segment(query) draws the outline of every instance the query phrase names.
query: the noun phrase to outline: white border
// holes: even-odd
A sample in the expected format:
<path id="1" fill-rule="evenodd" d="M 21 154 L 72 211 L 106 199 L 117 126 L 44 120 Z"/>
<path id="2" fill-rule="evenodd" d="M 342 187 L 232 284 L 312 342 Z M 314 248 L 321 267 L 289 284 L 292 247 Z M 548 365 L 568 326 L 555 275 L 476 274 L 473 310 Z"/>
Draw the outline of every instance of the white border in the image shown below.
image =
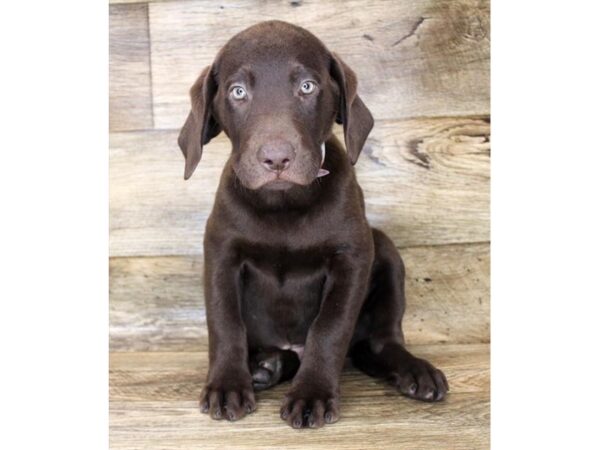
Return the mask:
<path id="1" fill-rule="evenodd" d="M 598 390 L 594 386 L 597 372 L 598 307 L 599 203 L 599 164 L 600 145 L 597 139 L 600 72 L 599 65 L 598 7 L 596 2 L 532 2 L 493 0 L 492 5 L 492 383 L 492 435 L 494 447 L 500 449 L 597 448 L 598 440 L 596 435 Z"/>
<path id="2" fill-rule="evenodd" d="M 108 3 L 86 1 L 4 2 L 0 15 L 1 75 L 0 190 L 2 198 L 1 241 L 2 266 L 0 328 L 2 347 L 2 393 L 0 400 L 4 413 L 0 449 L 26 448 L 96 449 L 108 447 L 108 87 Z"/>

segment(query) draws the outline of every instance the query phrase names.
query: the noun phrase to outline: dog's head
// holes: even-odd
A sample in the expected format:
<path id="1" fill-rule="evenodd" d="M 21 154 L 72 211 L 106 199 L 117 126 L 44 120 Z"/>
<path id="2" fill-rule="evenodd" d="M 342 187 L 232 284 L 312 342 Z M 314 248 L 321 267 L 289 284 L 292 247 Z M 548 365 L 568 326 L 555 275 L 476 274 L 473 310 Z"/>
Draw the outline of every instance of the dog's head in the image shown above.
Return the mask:
<path id="1" fill-rule="evenodd" d="M 268 21 L 252 26 L 233 37 L 223 48 L 212 65 L 204 69 L 190 90 L 192 107 L 179 136 L 178 143 L 185 157 L 185 179 L 190 178 L 201 158 L 202 147 L 223 130 L 233 143 L 232 167 L 242 184 L 249 189 L 284 189 L 297 185 L 308 185 L 327 172 L 321 168 L 324 156 L 324 142 L 329 137 L 334 121 L 343 124 L 346 148 L 351 162 L 355 163 L 373 124 L 372 116 L 357 94 L 357 80 L 353 71 L 336 55 L 328 51 L 320 40 L 306 30 L 281 21 Z"/>

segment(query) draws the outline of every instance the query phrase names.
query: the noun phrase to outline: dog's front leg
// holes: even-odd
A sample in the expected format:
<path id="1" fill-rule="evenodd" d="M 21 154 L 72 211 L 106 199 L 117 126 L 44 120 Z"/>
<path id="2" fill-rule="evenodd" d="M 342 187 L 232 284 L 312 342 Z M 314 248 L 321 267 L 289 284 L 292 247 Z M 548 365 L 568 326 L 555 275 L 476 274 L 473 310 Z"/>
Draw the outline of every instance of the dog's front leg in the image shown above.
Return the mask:
<path id="1" fill-rule="evenodd" d="M 339 417 L 339 380 L 344 361 L 360 310 L 365 298 L 370 274 L 369 249 L 352 254 L 337 255 L 332 259 L 329 269 L 320 310 L 309 330 L 300 367 L 284 400 L 281 410 L 281 418 L 294 428 L 308 427 L 315 428 L 337 421 Z"/>
<path id="2" fill-rule="evenodd" d="M 255 402 L 251 376 L 249 371 L 246 329 L 241 316 L 240 309 L 239 274 L 240 266 L 235 257 L 235 253 L 222 242 L 211 244 L 208 238 L 205 244 L 205 297 L 209 338 L 209 371 L 206 385 L 201 395 L 200 403 L 201 411 L 216 419 L 236 420 L 255 410 Z"/>

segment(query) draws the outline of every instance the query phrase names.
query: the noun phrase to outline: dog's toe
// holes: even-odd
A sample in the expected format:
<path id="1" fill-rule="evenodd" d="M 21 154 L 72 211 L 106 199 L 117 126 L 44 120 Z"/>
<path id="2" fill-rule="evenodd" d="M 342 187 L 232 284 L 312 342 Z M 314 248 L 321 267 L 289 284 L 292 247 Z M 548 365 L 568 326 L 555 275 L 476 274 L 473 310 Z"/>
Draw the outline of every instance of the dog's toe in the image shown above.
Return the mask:
<path id="1" fill-rule="evenodd" d="M 391 380 L 400 393 L 411 398 L 423 401 L 431 402 L 443 400 L 449 389 L 448 383 L 444 374 L 425 360 L 415 358 L 411 363 L 397 369 L 391 376 Z"/>

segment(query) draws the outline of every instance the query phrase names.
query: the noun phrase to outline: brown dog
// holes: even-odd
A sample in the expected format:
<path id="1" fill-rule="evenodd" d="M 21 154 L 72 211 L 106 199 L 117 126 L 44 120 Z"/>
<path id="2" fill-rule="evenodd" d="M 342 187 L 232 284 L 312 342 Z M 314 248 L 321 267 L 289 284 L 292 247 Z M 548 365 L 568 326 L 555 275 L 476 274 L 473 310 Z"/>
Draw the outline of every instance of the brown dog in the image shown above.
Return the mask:
<path id="1" fill-rule="evenodd" d="M 205 235 L 205 295 L 209 336 L 210 369 L 200 408 L 216 419 L 238 420 L 255 409 L 254 390 L 265 389 L 287 379 L 293 379 L 281 409 L 281 418 L 294 427 L 319 427 L 339 419 L 339 378 L 347 354 L 355 366 L 370 375 L 390 379 L 401 393 L 418 400 L 435 401 L 443 399 L 449 387 L 443 373 L 424 360 L 415 357 L 405 350 L 401 322 L 405 308 L 403 263 L 391 239 L 367 223 L 362 192 L 356 180 L 353 166 L 373 125 L 373 118 L 357 94 L 357 79 L 352 70 L 308 31 L 280 21 L 258 23 L 233 37 L 191 87 L 192 108 L 178 139 L 185 158 L 185 179 L 191 176 L 201 158 L 202 146 L 223 130 L 232 141 L 232 153 L 224 169 Z M 333 121 L 343 124 L 346 152 L 332 133 Z"/>

